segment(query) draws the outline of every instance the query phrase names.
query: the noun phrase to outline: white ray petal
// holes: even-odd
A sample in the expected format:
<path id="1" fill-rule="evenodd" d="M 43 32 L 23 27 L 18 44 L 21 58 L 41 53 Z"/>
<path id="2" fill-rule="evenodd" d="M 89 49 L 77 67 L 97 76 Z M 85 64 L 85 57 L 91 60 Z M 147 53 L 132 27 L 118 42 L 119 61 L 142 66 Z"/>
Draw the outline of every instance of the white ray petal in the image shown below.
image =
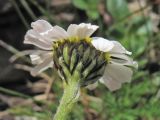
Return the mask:
<path id="1" fill-rule="evenodd" d="M 133 72 L 131 69 L 125 66 L 117 64 L 108 64 L 106 67 L 103 77 L 100 79 L 100 83 L 101 82 L 104 84 L 112 91 L 116 90 L 120 88 L 122 83 L 129 82 L 131 81 L 131 79 Z"/>
<path id="2" fill-rule="evenodd" d="M 56 25 L 57 26 L 52 27 L 54 28 L 48 33 L 50 33 L 49 37 L 52 39 L 58 40 L 59 39 L 64 39 L 69 37 L 68 33 L 62 28 Z"/>
<path id="3" fill-rule="evenodd" d="M 42 60 L 40 56 L 39 55 L 31 54 L 30 56 L 32 64 L 38 64 L 42 63 Z"/>
<path id="4" fill-rule="evenodd" d="M 40 73 L 53 66 L 53 60 L 52 59 L 54 58 L 50 57 L 48 58 L 47 58 L 40 64 L 39 64 L 32 69 L 31 72 L 32 75 L 35 76 Z"/>
<path id="5" fill-rule="evenodd" d="M 50 41 L 50 42 L 60 39 L 68 38 L 69 36 L 67 32 L 62 28 L 56 25 L 57 26 L 52 26 L 51 24 L 44 20 L 37 20 L 37 21 L 32 23 L 31 25 L 33 29 L 32 30 L 37 33 L 44 39 L 46 40 L 44 41 Z"/>
<path id="6" fill-rule="evenodd" d="M 131 68 L 121 65 L 117 64 L 108 64 L 106 68 L 106 71 L 113 79 L 122 83 L 126 82 L 130 82 L 131 80 L 131 79 L 133 72 L 131 69 Z"/>
<path id="7" fill-rule="evenodd" d="M 133 60 L 133 59 L 124 54 L 121 54 L 113 53 L 109 55 L 112 55 L 110 56 L 114 58 L 111 59 L 111 63 L 113 63 L 121 65 L 125 65 L 130 66 L 134 68 L 138 69 L 138 63 L 134 61 Z"/>
<path id="8" fill-rule="evenodd" d="M 36 21 L 31 23 L 32 28 L 36 31 L 40 33 L 42 33 L 52 29 L 53 28 L 51 24 L 44 20 L 38 20 Z"/>
<path id="9" fill-rule="evenodd" d="M 129 55 L 133 54 L 132 53 L 126 50 L 120 43 L 116 41 L 112 41 L 114 45 L 114 46 L 111 50 L 110 52 L 113 53 L 124 53 Z"/>
<path id="10" fill-rule="evenodd" d="M 109 52 L 114 46 L 114 44 L 110 41 L 106 39 L 99 37 L 93 37 L 93 40 L 91 42 L 94 47 L 98 50 L 105 52 Z"/>
<path id="11" fill-rule="evenodd" d="M 117 81 L 116 81 L 108 75 L 106 75 L 106 76 L 101 78 L 100 81 L 102 83 L 111 91 L 114 91 L 121 88 L 121 83 Z"/>
<path id="12" fill-rule="evenodd" d="M 90 89 L 88 90 L 93 90 L 94 89 L 98 86 L 98 82 L 95 82 L 95 83 L 87 85 L 86 88 Z"/>
<path id="13" fill-rule="evenodd" d="M 32 44 L 42 49 L 47 50 L 51 50 L 52 49 L 52 45 L 51 41 L 46 40 L 46 39 L 41 36 L 36 32 L 32 30 L 30 30 L 26 33 L 24 43 L 28 44 Z"/>
<path id="14" fill-rule="evenodd" d="M 74 24 L 72 24 L 68 27 L 67 32 L 71 37 L 77 36 L 82 39 L 86 37 L 90 37 L 98 28 L 98 26 L 84 23 L 82 23 L 78 25 Z"/>
<path id="15" fill-rule="evenodd" d="M 84 23 L 82 23 L 78 25 L 79 27 L 78 26 L 79 30 L 78 28 L 77 33 L 81 38 L 90 37 L 99 27 L 98 26 Z"/>
<path id="16" fill-rule="evenodd" d="M 36 64 L 34 65 L 41 64 L 47 57 L 51 56 L 49 57 L 53 57 L 52 54 L 52 52 L 48 51 L 38 51 L 34 52 L 31 54 L 30 55 L 31 60 L 32 64 Z"/>
<path id="17" fill-rule="evenodd" d="M 67 34 L 68 32 L 69 36 L 74 37 L 72 36 L 77 36 L 77 32 L 76 34 L 78 25 L 76 24 L 73 24 L 69 25 L 69 26 L 67 30 Z"/>

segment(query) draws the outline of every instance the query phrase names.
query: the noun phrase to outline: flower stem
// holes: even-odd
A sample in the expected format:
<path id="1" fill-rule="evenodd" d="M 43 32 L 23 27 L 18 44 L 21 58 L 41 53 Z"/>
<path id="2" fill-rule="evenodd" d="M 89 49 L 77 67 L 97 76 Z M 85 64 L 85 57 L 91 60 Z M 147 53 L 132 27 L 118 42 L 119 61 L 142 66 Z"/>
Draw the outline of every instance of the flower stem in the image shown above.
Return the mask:
<path id="1" fill-rule="evenodd" d="M 68 116 L 68 115 L 71 111 L 73 107 L 78 100 L 79 96 L 79 85 L 76 81 L 72 80 L 70 82 L 66 84 L 65 82 L 64 87 L 64 92 L 60 102 L 60 104 L 55 115 L 53 120 L 66 120 Z"/>

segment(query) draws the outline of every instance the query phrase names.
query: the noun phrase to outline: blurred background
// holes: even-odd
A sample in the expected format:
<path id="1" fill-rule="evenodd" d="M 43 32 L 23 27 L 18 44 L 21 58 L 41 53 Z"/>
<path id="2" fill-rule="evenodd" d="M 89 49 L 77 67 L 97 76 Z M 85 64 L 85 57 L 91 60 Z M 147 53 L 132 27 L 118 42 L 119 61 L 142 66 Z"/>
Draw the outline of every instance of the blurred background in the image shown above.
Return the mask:
<path id="1" fill-rule="evenodd" d="M 84 89 L 82 90 L 81 99 L 75 107 L 69 117 L 69 120 L 160 120 L 160 42 L 160 0 L 0 0 L 0 120 L 50 120 L 54 114 L 59 103 L 59 100 L 63 91 L 62 86 L 62 82 L 58 80 L 55 80 L 55 76 L 53 75 L 51 70 L 41 74 L 37 77 L 32 77 L 29 73 L 31 65 L 29 58 L 25 56 L 33 46 L 23 44 L 24 36 L 27 30 L 30 29 L 30 23 L 38 19 L 44 19 L 48 21 L 53 25 L 58 25 L 66 29 L 70 23 L 82 23 L 82 22 L 95 24 L 99 26 L 99 30 L 92 36 L 101 36 L 105 38 L 117 40 L 122 44 L 130 51 L 132 51 L 134 60 L 138 61 L 139 69 L 135 72 L 131 83 L 123 85 L 123 86 L 119 91 L 111 92 L 103 85 L 99 85 L 96 89 L 91 91 Z"/>

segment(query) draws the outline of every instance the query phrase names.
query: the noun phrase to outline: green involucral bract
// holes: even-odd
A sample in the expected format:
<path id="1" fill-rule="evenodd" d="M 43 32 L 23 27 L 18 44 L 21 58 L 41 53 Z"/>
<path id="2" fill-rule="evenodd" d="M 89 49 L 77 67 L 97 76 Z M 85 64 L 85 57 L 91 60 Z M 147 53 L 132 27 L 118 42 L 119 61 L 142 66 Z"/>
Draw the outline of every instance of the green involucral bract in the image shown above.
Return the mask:
<path id="1" fill-rule="evenodd" d="M 78 81 L 80 85 L 80 87 L 85 86 L 86 86 L 95 82 L 103 75 L 105 67 L 106 67 L 107 61 L 105 53 L 102 52 L 95 49 L 91 44 L 91 38 L 79 39 L 76 36 L 75 38 L 71 38 L 64 40 L 60 40 L 56 42 L 53 43 L 53 47 L 54 57 L 53 59 L 55 67 L 58 71 L 62 80 L 64 80 L 67 84 L 69 81 L 68 82 L 69 78 L 71 76 L 76 72 L 79 74 L 80 78 L 80 80 Z"/>

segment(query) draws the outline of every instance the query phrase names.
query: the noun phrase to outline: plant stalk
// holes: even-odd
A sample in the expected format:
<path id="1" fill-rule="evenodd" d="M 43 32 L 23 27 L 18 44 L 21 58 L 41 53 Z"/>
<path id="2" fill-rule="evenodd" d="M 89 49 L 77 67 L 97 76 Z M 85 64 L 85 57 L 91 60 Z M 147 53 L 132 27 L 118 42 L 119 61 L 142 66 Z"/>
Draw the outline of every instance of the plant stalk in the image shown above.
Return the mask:
<path id="1" fill-rule="evenodd" d="M 64 87 L 64 92 L 60 102 L 60 104 L 55 115 L 53 120 L 66 120 L 73 107 L 76 103 L 78 101 L 79 95 L 79 85 L 76 81 L 72 80 L 70 82 L 66 84 L 65 82 Z"/>

